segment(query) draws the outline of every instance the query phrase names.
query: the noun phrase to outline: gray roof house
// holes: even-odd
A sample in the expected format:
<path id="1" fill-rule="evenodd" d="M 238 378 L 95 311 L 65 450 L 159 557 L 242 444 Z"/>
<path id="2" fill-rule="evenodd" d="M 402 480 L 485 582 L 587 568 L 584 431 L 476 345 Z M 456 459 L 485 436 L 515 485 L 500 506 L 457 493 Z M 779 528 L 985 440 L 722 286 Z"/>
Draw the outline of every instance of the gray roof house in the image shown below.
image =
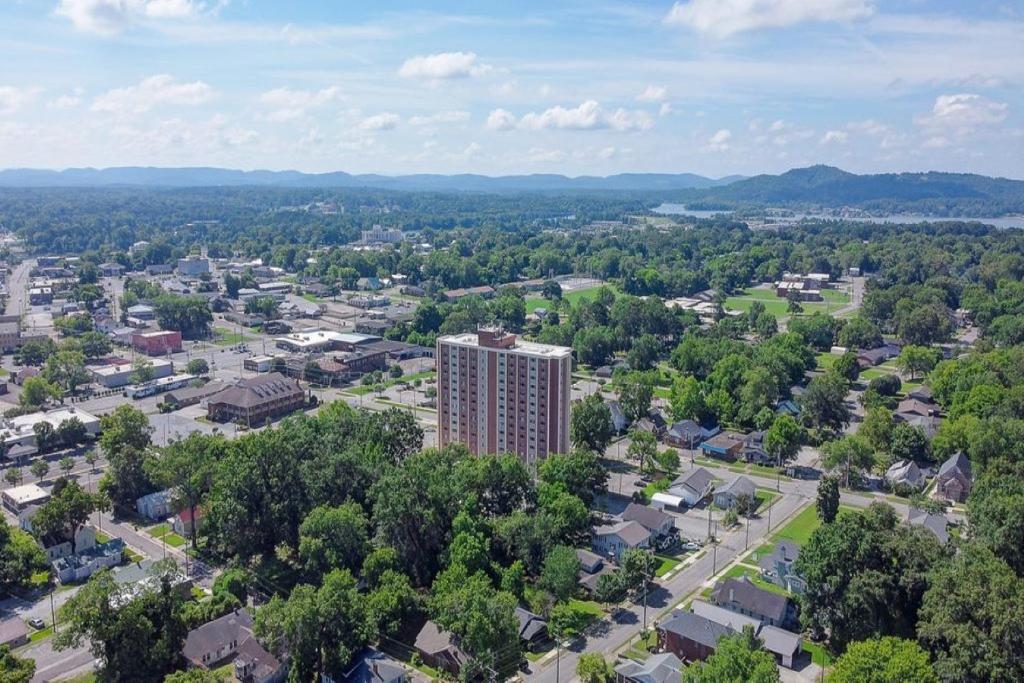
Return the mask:
<path id="1" fill-rule="evenodd" d="M 921 489 L 925 483 L 925 478 L 919 467 L 913 461 L 905 460 L 901 460 L 896 462 L 888 468 L 884 476 L 885 481 L 890 487 L 905 486 L 914 489 Z"/>
<path id="2" fill-rule="evenodd" d="M 948 500 L 954 502 L 964 502 L 969 494 L 972 486 L 971 467 L 970 461 L 963 452 L 958 452 L 942 463 L 936 476 L 936 492 Z"/>
<path id="3" fill-rule="evenodd" d="M 622 514 L 622 521 L 637 522 L 659 539 L 669 535 L 674 528 L 674 517 L 660 510 L 636 503 L 630 503 Z"/>
<path id="4" fill-rule="evenodd" d="M 939 542 L 944 545 L 948 542 L 950 535 L 947 529 L 948 525 L 948 520 L 943 514 L 932 513 L 919 509 L 910 507 L 907 523 L 911 525 L 923 527 L 935 535 Z"/>
<path id="5" fill-rule="evenodd" d="M 729 627 L 689 612 L 674 612 L 671 617 L 656 625 L 660 649 L 671 652 L 684 661 L 702 661 L 715 652 L 719 640 L 734 633 Z"/>
<path id="6" fill-rule="evenodd" d="M 688 506 L 695 506 L 713 490 L 715 478 L 708 470 L 698 467 L 677 478 L 670 486 L 667 493 L 681 498 Z"/>
<path id="7" fill-rule="evenodd" d="M 645 548 L 649 547 L 652 533 L 639 523 L 632 521 L 623 521 L 614 524 L 598 526 L 593 529 L 592 547 L 595 552 L 605 557 L 613 557 L 617 562 L 621 557 L 622 552 L 628 549 Z"/>
<path id="8" fill-rule="evenodd" d="M 701 442 L 714 436 L 720 432 L 720 427 L 705 428 L 693 420 L 688 419 L 675 422 L 667 430 L 664 438 L 666 442 L 679 447 L 693 449 L 697 447 Z"/>
<path id="9" fill-rule="evenodd" d="M 793 571 L 793 567 L 799 555 L 799 547 L 792 541 L 783 539 L 776 544 L 771 552 L 762 556 L 758 564 L 762 571 L 762 578 L 791 592 L 798 595 L 804 591 L 806 583 L 803 577 Z"/>
<path id="10" fill-rule="evenodd" d="M 338 683 L 405 683 L 410 680 L 409 671 L 399 662 L 387 655 L 372 648 L 367 648 L 354 658 L 349 669 Z M 329 676 L 323 675 L 320 683 L 335 683 Z"/>
<path id="11" fill-rule="evenodd" d="M 278 679 L 283 671 L 283 664 L 263 648 L 252 634 L 253 620 L 246 609 L 239 609 L 194 629 L 188 633 L 182 652 L 183 657 L 193 666 L 209 670 L 217 668 L 229 660 L 233 661 L 236 673 L 243 673 L 239 679 L 261 683 Z"/>
<path id="12" fill-rule="evenodd" d="M 542 617 L 527 610 L 521 607 L 516 607 L 515 613 L 519 626 L 519 634 L 520 640 L 524 642 L 527 648 L 532 648 L 540 645 L 548 639 L 548 628 L 547 623 Z"/>
<path id="13" fill-rule="evenodd" d="M 761 588 L 755 585 L 745 577 L 741 579 L 725 579 L 718 582 L 712 590 L 711 603 L 757 619 L 774 626 L 785 628 L 794 623 L 796 616 L 796 605 L 787 597 Z"/>
<path id="14" fill-rule="evenodd" d="M 433 621 L 427 621 L 421 629 L 416 638 L 413 647 L 420 655 L 425 663 L 434 668 L 442 669 L 453 674 L 457 674 L 468 657 L 457 645 L 454 634 L 441 628 Z"/>
<path id="15" fill-rule="evenodd" d="M 619 402 L 614 400 L 606 402 L 611 414 L 613 429 L 618 435 L 626 432 L 630 426 L 630 422 L 628 418 L 625 414 Z"/>
<path id="16" fill-rule="evenodd" d="M 680 679 L 683 663 L 676 655 L 670 652 L 649 656 L 645 661 L 641 662 L 626 660 L 616 666 L 615 670 L 617 681 L 625 681 L 631 683 L 677 683 Z"/>
<path id="17" fill-rule="evenodd" d="M 741 497 L 748 497 L 752 502 L 756 496 L 756 486 L 753 481 L 746 477 L 741 475 L 723 485 L 716 490 L 714 494 L 714 501 L 716 506 L 725 509 L 729 509 L 735 507 Z"/>

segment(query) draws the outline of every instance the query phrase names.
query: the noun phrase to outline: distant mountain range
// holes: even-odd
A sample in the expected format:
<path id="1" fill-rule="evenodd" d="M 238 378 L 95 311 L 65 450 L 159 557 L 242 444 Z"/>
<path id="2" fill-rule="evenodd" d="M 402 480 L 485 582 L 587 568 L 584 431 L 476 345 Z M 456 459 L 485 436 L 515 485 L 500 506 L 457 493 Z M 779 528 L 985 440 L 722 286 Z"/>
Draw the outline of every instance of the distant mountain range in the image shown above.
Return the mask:
<path id="1" fill-rule="evenodd" d="M 117 167 L 104 169 L 79 168 L 60 171 L 25 169 L 11 169 L 0 171 L 0 187 L 85 187 L 110 186 L 185 187 L 236 186 L 271 186 L 300 188 L 372 188 L 411 191 L 527 192 L 538 191 L 550 192 L 580 190 L 629 191 L 665 191 L 709 188 L 734 182 L 744 176 L 731 176 L 715 179 L 693 174 L 656 174 L 652 173 L 622 174 L 605 177 L 590 176 L 570 177 L 554 174 L 519 175 L 494 177 L 472 174 L 445 175 L 435 174 L 420 174 L 397 176 L 366 174 L 355 175 L 343 172 L 312 174 L 295 171 L 248 171 L 203 167 L 186 168 Z"/>
<path id="2" fill-rule="evenodd" d="M 87 168 L 60 170 L 11 169 L 0 171 L 0 187 L 138 187 L 161 188 L 209 187 L 368 188 L 405 191 L 506 193 L 587 191 L 650 193 L 653 199 L 685 203 L 692 208 L 728 208 L 768 206 L 815 207 L 856 207 L 875 212 L 917 212 L 948 216 L 993 216 L 1024 213 L 1024 181 L 967 174 L 937 172 L 859 175 L 828 166 L 820 165 L 790 170 L 779 175 L 731 176 L 715 179 L 693 174 L 626 173 L 604 177 L 545 174 L 503 176 L 422 174 L 391 176 L 337 172 L 311 174 L 294 171 L 245 171 L 206 167 L 182 168 L 125 167 L 101 169 Z"/>

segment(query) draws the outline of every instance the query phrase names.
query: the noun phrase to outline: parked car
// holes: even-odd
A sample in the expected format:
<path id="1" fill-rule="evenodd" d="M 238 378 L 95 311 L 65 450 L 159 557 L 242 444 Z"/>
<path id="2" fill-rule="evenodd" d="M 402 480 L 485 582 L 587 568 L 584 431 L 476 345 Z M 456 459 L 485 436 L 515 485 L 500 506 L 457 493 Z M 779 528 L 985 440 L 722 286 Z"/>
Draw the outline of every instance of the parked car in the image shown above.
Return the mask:
<path id="1" fill-rule="evenodd" d="M 37 630 L 42 630 L 45 626 L 45 622 L 40 618 L 36 617 L 28 620 L 28 625 Z"/>

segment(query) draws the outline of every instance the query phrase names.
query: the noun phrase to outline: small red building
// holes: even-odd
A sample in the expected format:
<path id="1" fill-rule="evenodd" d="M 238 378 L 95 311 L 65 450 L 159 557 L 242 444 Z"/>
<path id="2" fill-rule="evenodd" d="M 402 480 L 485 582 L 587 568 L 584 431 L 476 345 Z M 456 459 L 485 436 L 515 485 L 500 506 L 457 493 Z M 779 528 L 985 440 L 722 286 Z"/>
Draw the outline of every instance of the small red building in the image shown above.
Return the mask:
<path id="1" fill-rule="evenodd" d="M 150 355 L 163 355 L 169 352 L 178 352 L 182 350 L 182 337 L 179 331 L 164 330 L 160 331 L 137 332 L 132 335 L 132 345 L 135 350 Z"/>

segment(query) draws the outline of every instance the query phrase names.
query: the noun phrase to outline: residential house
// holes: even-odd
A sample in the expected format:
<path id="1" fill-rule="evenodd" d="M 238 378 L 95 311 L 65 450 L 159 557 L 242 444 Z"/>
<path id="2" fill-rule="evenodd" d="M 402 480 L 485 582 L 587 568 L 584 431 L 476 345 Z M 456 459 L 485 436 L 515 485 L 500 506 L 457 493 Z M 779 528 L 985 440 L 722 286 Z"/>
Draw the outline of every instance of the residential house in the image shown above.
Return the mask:
<path id="1" fill-rule="evenodd" d="M 433 668 L 445 671 L 455 676 L 469 657 L 458 647 L 454 634 L 443 629 L 433 621 L 427 621 L 417 635 L 413 647 L 418 652 L 424 663 Z"/>
<path id="2" fill-rule="evenodd" d="M 207 670 L 217 669 L 230 661 L 234 663 L 233 672 L 239 681 L 258 683 L 274 683 L 283 679 L 287 672 L 287 667 L 260 645 L 253 632 L 253 619 L 244 607 L 189 631 L 181 653 L 191 666 Z"/>
<path id="3" fill-rule="evenodd" d="M 540 616 L 518 606 L 515 610 L 515 615 L 518 621 L 518 632 L 520 640 L 528 651 L 536 651 L 549 639 L 547 621 Z"/>
<path id="4" fill-rule="evenodd" d="M 740 475 L 715 490 L 714 495 L 714 502 L 717 507 L 724 509 L 730 509 L 736 507 L 742 498 L 751 503 L 756 501 L 756 485 L 747 477 Z"/>
<path id="5" fill-rule="evenodd" d="M 675 531 L 674 518 L 661 510 L 636 503 L 630 503 L 620 517 L 627 522 L 637 522 L 651 534 L 652 541 L 657 542 L 667 538 Z"/>
<path id="6" fill-rule="evenodd" d="M 602 557 L 594 553 L 584 549 L 575 549 L 581 564 L 578 583 L 585 591 L 592 595 L 596 593 L 598 581 L 602 575 L 610 573 L 614 571 L 612 567 L 605 565 Z"/>
<path id="7" fill-rule="evenodd" d="M 916 400 L 924 403 L 933 404 L 934 400 L 932 389 L 926 385 L 921 385 L 907 392 L 907 398 Z"/>
<path id="8" fill-rule="evenodd" d="M 707 428 L 702 426 L 693 420 L 688 419 L 675 422 L 666 431 L 664 439 L 667 443 L 681 448 L 694 449 L 702 442 L 715 436 L 722 430 L 717 426 Z"/>
<path id="9" fill-rule="evenodd" d="M 0 647 L 16 648 L 29 643 L 29 632 L 25 623 L 20 617 L 15 614 L 0 620 Z"/>
<path id="10" fill-rule="evenodd" d="M 697 662 L 705 660 L 714 653 L 719 639 L 735 634 L 729 627 L 699 616 L 691 612 L 678 611 L 655 627 L 660 650 L 672 653 L 685 662 Z"/>
<path id="11" fill-rule="evenodd" d="M 123 540 L 119 538 L 113 538 L 103 543 L 98 543 L 86 549 L 79 549 L 75 554 L 60 558 L 52 562 L 53 572 L 60 583 L 65 584 L 84 581 L 102 568 L 112 568 L 117 566 L 121 563 L 125 546 Z"/>
<path id="12" fill-rule="evenodd" d="M 168 275 L 172 274 L 174 270 L 174 266 L 170 264 L 151 264 L 146 267 L 145 271 L 147 275 L 151 276 Z"/>
<path id="13" fill-rule="evenodd" d="M 615 667 L 616 683 L 676 683 L 680 680 L 683 663 L 676 655 L 670 652 L 651 655 L 642 662 L 629 659 L 624 660 Z"/>
<path id="14" fill-rule="evenodd" d="M 747 462 L 766 464 L 775 461 L 775 458 L 769 455 L 764 447 L 764 431 L 754 431 L 742 436 L 742 444 L 738 454 L 739 458 Z"/>
<path id="15" fill-rule="evenodd" d="M 911 507 L 908 512 L 908 516 L 907 523 L 913 526 L 919 526 L 929 531 L 944 545 L 948 542 L 950 535 L 948 531 L 948 525 L 949 521 L 943 514 L 933 513 L 923 510 L 917 508 Z"/>
<path id="16" fill-rule="evenodd" d="M 453 302 L 469 296 L 479 296 L 486 299 L 492 298 L 495 294 L 494 288 L 488 285 L 447 290 L 443 295 L 448 302 Z"/>
<path id="17" fill-rule="evenodd" d="M 909 426 L 920 429 L 927 439 L 932 440 L 937 433 L 942 421 L 940 417 L 934 416 L 907 415 L 899 413 L 895 413 L 894 418 L 903 422 Z"/>
<path id="18" fill-rule="evenodd" d="M 743 447 L 744 443 L 741 436 L 733 432 L 721 432 L 700 444 L 700 450 L 705 454 L 709 456 L 730 460 L 735 460 Z"/>
<path id="19" fill-rule="evenodd" d="M 205 514 L 202 508 L 197 507 L 194 511 L 188 507 L 186 507 L 171 518 L 171 527 L 175 533 L 184 538 L 188 538 L 192 536 L 198 525 L 202 524 Z"/>
<path id="20" fill-rule="evenodd" d="M 897 406 L 895 413 L 907 417 L 913 416 L 932 417 L 939 415 L 940 409 L 938 405 L 930 402 L 926 402 L 913 398 L 908 397 L 900 401 Z"/>
<path id="21" fill-rule="evenodd" d="M 797 616 L 796 604 L 789 598 L 761 588 L 753 584 L 746 576 L 740 579 L 725 579 L 718 582 L 712 590 L 711 603 L 760 620 L 767 624 L 782 628 L 795 624 Z"/>
<path id="22" fill-rule="evenodd" d="M 971 468 L 970 461 L 962 451 L 951 456 L 941 465 L 936 476 L 936 494 L 952 502 L 965 502 L 971 490 L 972 484 Z"/>
<path id="23" fill-rule="evenodd" d="M 729 628 L 733 633 L 741 633 L 746 627 L 750 627 L 755 635 L 760 639 L 765 650 L 773 654 L 778 662 L 788 668 L 793 668 L 794 662 L 800 655 L 803 649 L 801 638 L 795 633 L 765 623 L 759 619 L 741 614 L 701 600 L 694 600 L 691 607 L 694 614 Z"/>
<path id="24" fill-rule="evenodd" d="M 124 268 L 120 263 L 108 262 L 99 265 L 98 268 L 101 276 L 106 277 L 118 277 L 122 276 L 124 272 Z"/>
<path id="25" fill-rule="evenodd" d="M 624 521 L 611 524 L 594 527 L 592 531 L 592 547 L 595 552 L 605 557 L 612 557 L 618 562 L 621 558 L 621 553 L 628 549 L 647 548 L 651 545 L 652 533 L 638 522 L 628 521 Z"/>
<path id="26" fill-rule="evenodd" d="M 887 343 L 874 349 L 862 350 L 857 353 L 856 360 L 862 369 L 872 367 L 880 364 L 899 356 L 901 352 L 901 347 L 893 343 Z"/>
<path id="27" fill-rule="evenodd" d="M 398 661 L 387 655 L 372 648 L 366 648 L 354 658 L 349 668 L 340 680 L 336 681 L 326 674 L 322 674 L 320 683 L 408 683 L 411 679 L 408 669 Z"/>
<path id="28" fill-rule="evenodd" d="M 696 506 L 711 493 L 714 487 L 715 478 L 710 472 L 703 468 L 697 467 L 678 478 L 671 484 L 667 492 L 668 494 L 679 497 L 683 503 L 690 507 Z"/>
<path id="29" fill-rule="evenodd" d="M 915 490 L 919 490 L 924 487 L 926 481 L 924 476 L 917 464 L 909 460 L 900 460 L 891 465 L 885 473 L 884 480 L 891 488 L 904 487 Z"/>
<path id="30" fill-rule="evenodd" d="M 357 290 L 365 291 L 377 291 L 384 288 L 384 285 L 378 277 L 373 276 L 371 277 L 359 277 L 356 283 Z"/>
<path id="31" fill-rule="evenodd" d="M 774 547 L 771 552 L 760 558 L 759 565 L 763 579 L 781 587 L 796 595 L 802 594 L 806 587 L 806 580 L 794 571 L 794 566 L 799 554 L 799 546 L 788 540 L 780 540 Z"/>
<path id="32" fill-rule="evenodd" d="M 606 402 L 611 415 L 613 428 L 615 434 L 620 435 L 625 433 L 628 429 L 630 425 L 630 420 L 625 414 L 619 402 L 614 400 Z"/>
<path id="33" fill-rule="evenodd" d="M 139 515 L 148 519 L 156 521 L 165 519 L 174 513 L 174 494 L 170 489 L 166 489 L 148 494 L 137 499 L 136 504 L 136 508 Z"/>

